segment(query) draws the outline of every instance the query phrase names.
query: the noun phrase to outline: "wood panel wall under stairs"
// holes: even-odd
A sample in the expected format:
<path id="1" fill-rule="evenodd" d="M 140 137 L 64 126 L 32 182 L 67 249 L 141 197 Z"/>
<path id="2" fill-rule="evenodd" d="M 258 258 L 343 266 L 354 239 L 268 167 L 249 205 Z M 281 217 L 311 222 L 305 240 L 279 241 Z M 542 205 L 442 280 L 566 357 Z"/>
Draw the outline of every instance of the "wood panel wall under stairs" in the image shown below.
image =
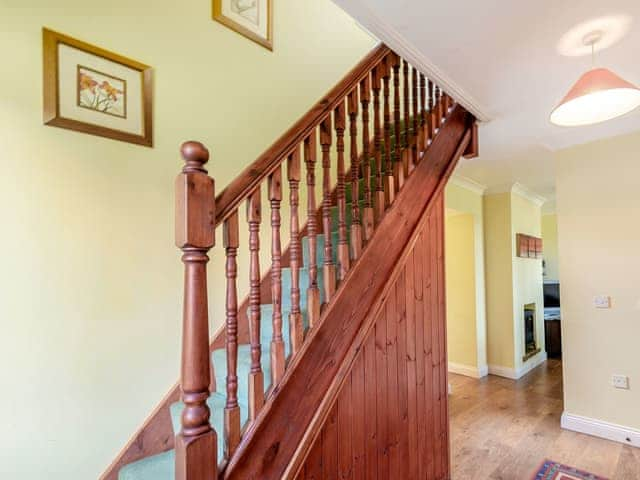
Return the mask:
<path id="1" fill-rule="evenodd" d="M 421 479 L 438 480 L 450 478 L 447 396 L 448 391 L 446 357 L 443 222 L 443 194 L 439 193 L 422 225 L 418 239 L 388 293 L 372 327 L 332 408 L 297 475 L 300 480 L 369 479 Z"/>

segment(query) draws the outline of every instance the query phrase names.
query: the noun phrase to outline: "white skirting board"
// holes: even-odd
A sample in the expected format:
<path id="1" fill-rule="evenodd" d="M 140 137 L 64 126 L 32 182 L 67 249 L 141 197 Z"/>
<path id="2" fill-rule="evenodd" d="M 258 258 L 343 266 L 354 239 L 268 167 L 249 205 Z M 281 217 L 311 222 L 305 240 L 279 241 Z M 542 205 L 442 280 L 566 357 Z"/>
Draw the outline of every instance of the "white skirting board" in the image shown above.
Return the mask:
<path id="1" fill-rule="evenodd" d="M 487 365 L 478 367 L 455 363 L 450 361 L 448 364 L 448 371 L 452 373 L 458 374 L 475 378 L 481 378 L 489 374 Z"/>
<path id="2" fill-rule="evenodd" d="M 517 369 L 495 365 L 488 365 L 488 373 L 490 374 L 499 376 L 516 380 L 522 377 L 528 373 L 533 369 L 543 363 L 547 360 L 547 353 L 543 351 L 539 353 L 530 359 L 521 367 Z"/>
<path id="3" fill-rule="evenodd" d="M 640 430 L 635 429 L 583 416 L 571 414 L 565 411 L 561 417 L 561 427 L 565 429 L 606 439 L 637 447 L 640 447 Z"/>

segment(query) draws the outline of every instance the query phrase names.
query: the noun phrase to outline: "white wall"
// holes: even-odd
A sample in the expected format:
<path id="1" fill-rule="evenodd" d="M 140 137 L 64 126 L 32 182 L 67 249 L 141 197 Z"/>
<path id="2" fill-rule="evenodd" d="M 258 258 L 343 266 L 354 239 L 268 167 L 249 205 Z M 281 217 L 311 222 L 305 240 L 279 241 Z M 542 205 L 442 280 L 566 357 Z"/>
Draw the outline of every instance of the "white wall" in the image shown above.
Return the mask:
<path id="1" fill-rule="evenodd" d="M 556 154 L 557 186 L 557 208 L 560 256 L 563 353 L 565 409 L 567 413 L 640 429 L 640 361 L 638 351 L 640 333 L 640 256 L 640 132 L 563 150 Z M 611 374 L 624 374 L 630 377 L 631 390 L 616 390 L 611 385 Z M 612 301 L 611 309 L 594 309 L 593 300 L 595 295 L 609 295 Z"/>
<path id="2" fill-rule="evenodd" d="M 2 210 L 0 297 L 0 385 L 0 421 L 4 434 L 0 442 L 0 478 L 41 479 L 96 479 L 179 376 L 182 275 L 179 253 L 173 244 L 173 181 L 181 166 L 178 149 L 182 140 L 202 140 L 213 152 L 209 167 L 218 192 L 274 141 L 374 46 L 374 40 L 328 0 L 278 0 L 275 4 L 275 49 L 272 53 L 210 19 L 212 2 L 155 0 L 96 2 L 29 0 L 4 0 L 0 5 L 0 54 L 4 60 L 0 81 L 0 203 Z M 41 27 L 45 26 L 147 64 L 155 70 L 155 148 L 151 149 L 42 125 Z M 224 293 L 220 248 L 212 253 L 214 275 L 210 275 L 212 325 L 220 325 Z M 246 286 L 246 257 L 240 254 L 241 283 Z"/>

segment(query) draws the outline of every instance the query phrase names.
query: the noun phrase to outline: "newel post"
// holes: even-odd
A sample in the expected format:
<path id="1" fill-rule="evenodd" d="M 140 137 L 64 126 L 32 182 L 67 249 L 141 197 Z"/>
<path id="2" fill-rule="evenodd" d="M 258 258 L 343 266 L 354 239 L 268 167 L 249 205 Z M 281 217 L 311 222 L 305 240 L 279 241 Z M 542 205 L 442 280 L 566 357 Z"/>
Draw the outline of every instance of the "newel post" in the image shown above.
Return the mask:
<path id="1" fill-rule="evenodd" d="M 182 428 L 175 441 L 176 459 L 176 480 L 211 480 L 217 477 L 217 437 L 209 422 L 210 412 L 206 402 L 209 396 L 210 368 L 206 266 L 209 259 L 207 253 L 214 244 L 215 212 L 214 183 L 203 166 L 209 160 L 209 151 L 199 142 L 185 142 L 180 149 L 186 163 L 175 182 L 176 200 L 176 244 L 183 252 L 182 261 L 184 265 L 184 290 L 181 377 L 180 381 L 182 400 L 185 405 L 181 419 Z"/>

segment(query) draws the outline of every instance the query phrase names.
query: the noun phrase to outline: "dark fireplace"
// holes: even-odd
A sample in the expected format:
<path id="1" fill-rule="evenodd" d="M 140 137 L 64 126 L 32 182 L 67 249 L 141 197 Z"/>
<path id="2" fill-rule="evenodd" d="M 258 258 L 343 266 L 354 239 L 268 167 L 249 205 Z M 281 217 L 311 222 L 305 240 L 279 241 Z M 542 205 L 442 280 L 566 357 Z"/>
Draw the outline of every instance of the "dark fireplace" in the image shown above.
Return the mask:
<path id="1" fill-rule="evenodd" d="M 536 315 L 536 304 L 534 303 L 524 305 L 524 330 L 525 350 L 525 354 L 523 360 L 526 360 L 532 356 L 539 352 L 536 341 L 535 323 Z"/>

